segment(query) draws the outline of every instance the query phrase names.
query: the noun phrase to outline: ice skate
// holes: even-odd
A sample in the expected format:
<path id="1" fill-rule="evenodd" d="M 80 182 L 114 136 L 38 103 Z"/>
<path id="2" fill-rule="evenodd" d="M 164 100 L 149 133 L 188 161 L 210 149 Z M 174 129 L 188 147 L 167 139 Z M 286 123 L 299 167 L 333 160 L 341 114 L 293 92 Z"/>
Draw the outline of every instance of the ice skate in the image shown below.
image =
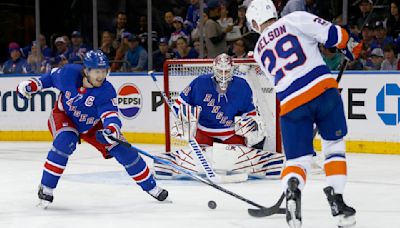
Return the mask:
<path id="1" fill-rule="evenodd" d="M 155 186 L 154 188 L 146 192 L 150 195 L 159 201 L 165 201 L 167 199 L 168 195 L 168 191 L 158 186 Z"/>
<path id="2" fill-rule="evenodd" d="M 337 222 L 338 227 L 341 228 L 345 228 L 354 226 L 356 223 L 355 217 L 356 211 L 355 209 L 346 205 L 343 200 L 342 194 L 335 194 L 334 189 L 330 186 L 327 187 L 323 189 L 327 197 L 331 210 L 332 215 L 333 215 Z"/>
<path id="3" fill-rule="evenodd" d="M 289 226 L 289 227 L 294 228 L 300 228 L 302 223 L 301 212 L 301 192 L 298 188 L 299 184 L 299 180 L 297 178 L 293 177 L 288 180 L 288 188 L 286 192 L 286 219 Z"/>
<path id="4" fill-rule="evenodd" d="M 39 200 L 39 204 L 37 206 L 44 209 L 47 209 L 50 204 L 52 203 L 54 198 L 52 194 L 52 189 L 46 187 L 42 185 L 39 185 L 38 196 Z"/>

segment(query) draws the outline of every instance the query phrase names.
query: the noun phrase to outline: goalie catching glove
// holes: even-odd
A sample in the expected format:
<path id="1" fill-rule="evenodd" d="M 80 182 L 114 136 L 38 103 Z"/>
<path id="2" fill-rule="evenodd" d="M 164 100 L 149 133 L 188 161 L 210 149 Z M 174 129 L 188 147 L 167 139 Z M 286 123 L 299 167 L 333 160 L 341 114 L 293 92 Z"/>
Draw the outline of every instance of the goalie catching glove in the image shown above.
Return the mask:
<path id="1" fill-rule="evenodd" d="M 22 81 L 17 87 L 16 91 L 19 97 L 21 98 L 25 98 L 30 99 L 32 95 L 42 89 L 42 84 L 40 81 L 40 80 L 32 78 L 33 79 L 25 80 L 27 81 Z"/>
<path id="2" fill-rule="evenodd" d="M 245 137 L 246 146 L 251 147 L 259 143 L 263 140 L 264 140 L 266 131 L 265 130 L 265 125 L 260 116 L 256 115 L 253 116 L 235 117 L 235 134 L 241 136 Z"/>

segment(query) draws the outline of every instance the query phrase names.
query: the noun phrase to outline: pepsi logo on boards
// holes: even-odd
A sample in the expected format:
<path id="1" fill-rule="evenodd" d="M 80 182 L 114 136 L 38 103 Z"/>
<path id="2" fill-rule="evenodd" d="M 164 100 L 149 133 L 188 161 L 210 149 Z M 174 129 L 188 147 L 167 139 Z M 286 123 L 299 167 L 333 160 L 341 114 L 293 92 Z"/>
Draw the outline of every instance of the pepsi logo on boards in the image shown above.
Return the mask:
<path id="1" fill-rule="evenodd" d="M 117 97 L 118 103 L 119 112 L 124 118 L 131 119 L 135 118 L 139 113 L 142 107 L 142 96 L 140 91 L 137 86 L 131 83 L 127 83 L 125 84 L 124 84 L 119 88 Z"/>

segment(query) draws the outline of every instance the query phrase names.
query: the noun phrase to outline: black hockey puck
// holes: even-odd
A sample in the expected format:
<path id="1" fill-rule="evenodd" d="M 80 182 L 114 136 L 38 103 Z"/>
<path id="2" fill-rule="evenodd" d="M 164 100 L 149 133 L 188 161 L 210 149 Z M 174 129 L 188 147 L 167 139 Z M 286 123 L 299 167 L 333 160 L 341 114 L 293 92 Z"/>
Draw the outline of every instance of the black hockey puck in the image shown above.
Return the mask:
<path id="1" fill-rule="evenodd" d="M 211 199 L 208 203 L 208 207 L 211 209 L 215 209 L 217 206 L 216 202 L 212 200 Z"/>

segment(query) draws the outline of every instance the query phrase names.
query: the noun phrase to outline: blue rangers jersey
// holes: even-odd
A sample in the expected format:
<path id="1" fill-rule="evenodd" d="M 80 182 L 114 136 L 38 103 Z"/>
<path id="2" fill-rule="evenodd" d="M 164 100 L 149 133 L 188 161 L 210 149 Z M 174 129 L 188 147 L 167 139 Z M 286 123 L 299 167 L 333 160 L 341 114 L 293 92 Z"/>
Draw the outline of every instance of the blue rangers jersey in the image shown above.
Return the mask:
<path id="1" fill-rule="evenodd" d="M 255 115 L 256 113 L 255 107 L 253 103 L 252 91 L 246 80 L 237 76 L 233 76 L 232 80 L 225 94 L 217 92 L 217 86 L 212 74 L 204 74 L 206 75 L 201 75 L 195 79 L 181 92 L 179 97 L 176 101 L 177 105 L 201 106 L 201 112 L 198 121 L 198 127 L 197 129 L 207 135 L 223 139 L 231 137 L 235 133 L 234 128 L 234 117 L 244 115 Z"/>
<path id="2" fill-rule="evenodd" d="M 64 110 L 67 115 L 75 125 L 79 133 L 85 133 L 101 120 L 104 127 L 111 125 L 120 129 L 121 127 L 121 122 L 118 116 L 118 109 L 116 99 L 116 92 L 111 83 L 104 79 L 102 86 L 95 88 L 84 88 L 82 83 L 83 77 L 83 66 L 76 64 L 67 64 L 60 68 L 55 68 L 49 73 L 42 75 L 39 79 L 40 87 L 45 88 L 56 88 L 60 90 L 60 95 L 56 104 L 60 110 Z"/>

